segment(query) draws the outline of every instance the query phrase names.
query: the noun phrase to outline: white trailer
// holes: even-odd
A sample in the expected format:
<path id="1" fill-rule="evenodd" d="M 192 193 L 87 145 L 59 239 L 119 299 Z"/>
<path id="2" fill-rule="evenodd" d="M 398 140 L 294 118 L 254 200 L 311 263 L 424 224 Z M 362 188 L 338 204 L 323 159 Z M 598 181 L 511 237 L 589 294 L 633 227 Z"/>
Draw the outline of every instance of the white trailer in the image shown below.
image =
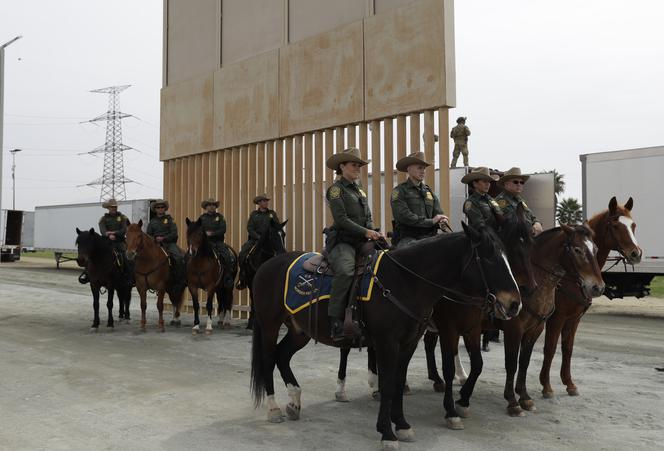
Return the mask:
<path id="1" fill-rule="evenodd" d="M 58 269 L 61 262 L 72 260 L 77 251 L 75 245 L 76 235 L 76 229 L 85 230 L 93 228 L 99 233 L 98 222 L 105 211 L 98 202 L 91 203 L 45 206 L 35 206 L 34 244 L 35 250 L 53 251 Z M 129 218 L 132 223 L 143 220 L 145 230 L 150 217 L 150 199 L 120 201 L 118 210 Z"/>
<path id="2" fill-rule="evenodd" d="M 603 275 L 607 287 L 605 293 L 609 298 L 628 296 L 644 297 L 650 293 L 648 286 L 655 275 L 664 275 L 664 240 L 661 235 L 663 229 L 660 221 L 664 220 L 664 198 L 655 185 L 664 171 L 664 146 L 660 146 L 580 155 L 582 167 L 583 213 L 586 219 L 607 208 L 610 198 L 615 196 L 620 204 L 625 203 L 631 196 L 634 201 L 632 215 L 637 226 L 636 236 L 643 253 L 642 261 L 635 265 L 615 264 L 620 256 L 616 252 L 611 255 L 605 266 Z"/>

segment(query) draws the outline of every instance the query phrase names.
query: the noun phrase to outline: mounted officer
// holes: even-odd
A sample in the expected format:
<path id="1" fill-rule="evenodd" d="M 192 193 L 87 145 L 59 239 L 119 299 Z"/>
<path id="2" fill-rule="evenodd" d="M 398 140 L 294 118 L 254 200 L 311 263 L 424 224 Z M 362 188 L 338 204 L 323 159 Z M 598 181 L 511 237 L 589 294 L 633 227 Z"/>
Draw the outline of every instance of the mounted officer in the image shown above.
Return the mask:
<path id="1" fill-rule="evenodd" d="M 330 319 L 331 336 L 334 341 L 339 341 L 345 339 L 342 328 L 348 292 L 352 284 L 355 272 L 355 263 L 356 247 L 367 240 L 377 240 L 381 238 L 382 234 L 374 230 L 371 212 L 368 203 L 368 199 L 359 182 L 361 168 L 369 163 L 361 158 L 359 148 L 348 148 L 341 152 L 330 156 L 325 163 L 328 168 L 334 170 L 339 177 L 328 189 L 326 193 L 326 198 L 333 217 L 333 223 L 328 232 L 326 242 L 329 263 L 334 272 L 328 308 L 328 315 Z"/>
<path id="2" fill-rule="evenodd" d="M 469 128 L 465 125 L 467 117 L 458 117 L 456 121 L 458 126 L 453 127 L 451 131 L 450 136 L 454 141 L 453 160 L 452 158 L 451 167 L 455 169 L 460 152 L 463 156 L 463 162 L 464 166 L 468 166 L 468 137 L 471 133 Z"/>
<path id="3" fill-rule="evenodd" d="M 227 225 L 224 216 L 216 210 L 219 206 L 219 201 L 209 197 L 201 202 L 201 208 L 206 211 L 199 218 L 202 226 L 216 254 L 224 268 L 224 285 L 228 288 L 232 287 L 235 262 L 235 257 L 228 247 L 224 242 Z"/>
<path id="4" fill-rule="evenodd" d="M 174 286 L 183 286 L 185 278 L 185 265 L 184 256 L 181 250 L 177 245 L 178 233 L 177 226 L 172 217 L 166 213 L 169 207 L 168 201 L 160 199 L 151 203 L 151 210 L 155 214 L 149 222 L 146 233 L 157 241 L 161 245 L 171 258 L 174 263 L 174 268 L 173 273 L 175 280 Z"/>
<path id="5" fill-rule="evenodd" d="M 397 248 L 404 247 L 420 239 L 436 235 L 441 226 L 448 223 L 448 217 L 444 215 L 438 198 L 433 192 L 429 186 L 423 183 L 426 169 L 431 164 L 425 161 L 425 156 L 423 152 L 415 152 L 397 161 L 396 165 L 397 171 L 409 173 L 406 181 L 398 185 L 393 189 L 391 197 L 391 205 L 394 221 L 394 233 L 392 242 Z"/>
<path id="6" fill-rule="evenodd" d="M 477 228 L 483 225 L 488 225 L 497 230 L 497 223 L 495 215 L 501 215 L 500 209 L 496 201 L 488 194 L 492 181 L 498 180 L 497 176 L 491 175 L 489 169 L 485 167 L 479 167 L 464 175 L 460 182 L 468 184 L 472 191 L 464 203 L 463 210 L 468 220 L 468 224 L 473 227 Z"/>
<path id="7" fill-rule="evenodd" d="M 519 203 L 523 206 L 526 218 L 531 225 L 533 235 L 536 236 L 542 232 L 542 225 L 527 205 L 521 196 L 525 184 L 529 177 L 528 175 L 522 175 L 521 169 L 517 167 L 513 167 L 504 173 L 502 177 L 498 180 L 498 185 L 502 187 L 503 191 L 495 198 L 501 210 L 503 215 L 514 214 Z"/>
<path id="8" fill-rule="evenodd" d="M 247 224 L 248 239 L 243 245 L 239 254 L 240 270 L 239 279 L 237 285 L 237 289 L 243 289 L 247 287 L 246 282 L 246 271 L 247 259 L 251 251 L 260 238 L 261 232 L 267 229 L 272 221 L 279 223 L 279 218 L 274 210 L 269 209 L 269 199 L 265 193 L 256 196 L 252 201 L 258 206 L 250 215 Z"/>

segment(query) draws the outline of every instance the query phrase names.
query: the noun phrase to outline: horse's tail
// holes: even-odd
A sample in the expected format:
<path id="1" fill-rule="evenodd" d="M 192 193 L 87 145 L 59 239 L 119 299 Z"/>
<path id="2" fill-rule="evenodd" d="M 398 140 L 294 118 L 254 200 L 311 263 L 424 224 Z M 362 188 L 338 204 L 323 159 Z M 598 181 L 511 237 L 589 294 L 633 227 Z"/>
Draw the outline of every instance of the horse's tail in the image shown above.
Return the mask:
<path id="1" fill-rule="evenodd" d="M 251 386 L 250 388 L 254 403 L 254 407 L 257 408 L 261 405 L 265 396 L 265 386 L 264 367 L 262 357 L 263 352 L 262 337 L 262 332 L 260 322 L 254 319 L 253 329 L 252 350 L 251 375 Z"/>

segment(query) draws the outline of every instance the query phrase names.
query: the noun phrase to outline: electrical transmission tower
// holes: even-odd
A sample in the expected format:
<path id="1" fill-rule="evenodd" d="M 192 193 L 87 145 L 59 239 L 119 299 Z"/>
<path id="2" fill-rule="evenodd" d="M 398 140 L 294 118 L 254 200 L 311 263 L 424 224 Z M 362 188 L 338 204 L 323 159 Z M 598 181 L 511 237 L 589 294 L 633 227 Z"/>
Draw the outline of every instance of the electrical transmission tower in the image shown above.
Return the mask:
<path id="1" fill-rule="evenodd" d="M 119 93 L 130 87 L 132 85 L 121 85 L 89 91 L 95 93 L 109 93 L 108 111 L 86 122 L 93 122 L 106 121 L 106 133 L 105 144 L 89 152 L 89 154 L 104 153 L 103 173 L 102 177 L 87 184 L 87 186 L 101 186 L 100 202 L 113 198 L 120 200 L 126 200 L 125 184 L 133 182 L 124 176 L 123 152 L 132 148 L 122 143 L 122 130 L 121 119 L 133 116 L 119 111 Z"/>

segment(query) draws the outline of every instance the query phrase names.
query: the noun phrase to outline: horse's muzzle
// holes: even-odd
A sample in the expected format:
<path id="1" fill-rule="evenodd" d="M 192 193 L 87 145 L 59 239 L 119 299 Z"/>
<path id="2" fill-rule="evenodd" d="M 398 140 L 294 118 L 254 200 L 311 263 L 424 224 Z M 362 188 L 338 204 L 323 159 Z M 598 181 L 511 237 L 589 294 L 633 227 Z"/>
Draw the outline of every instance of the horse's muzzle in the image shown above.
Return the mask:
<path id="1" fill-rule="evenodd" d="M 584 283 L 582 286 L 582 290 L 584 294 L 587 298 L 593 298 L 601 296 L 603 293 L 606 285 L 602 282 L 598 283 Z"/>
<path id="2" fill-rule="evenodd" d="M 494 312 L 497 318 L 504 320 L 509 320 L 517 316 L 521 309 L 521 302 L 520 295 L 518 293 L 506 292 L 499 292 L 496 296 L 497 300 L 494 306 Z"/>
<path id="3" fill-rule="evenodd" d="M 80 267 L 85 267 L 87 263 L 87 258 L 85 257 L 80 256 L 76 258 L 77 265 Z"/>
<path id="4" fill-rule="evenodd" d="M 626 255 L 628 263 L 633 265 L 636 264 L 640 263 L 640 262 L 642 258 L 642 251 L 639 247 L 635 247 L 628 255 Z"/>
<path id="5" fill-rule="evenodd" d="M 134 251 L 126 251 L 126 256 L 129 261 L 133 261 L 134 260 L 136 256 L 136 252 Z"/>

